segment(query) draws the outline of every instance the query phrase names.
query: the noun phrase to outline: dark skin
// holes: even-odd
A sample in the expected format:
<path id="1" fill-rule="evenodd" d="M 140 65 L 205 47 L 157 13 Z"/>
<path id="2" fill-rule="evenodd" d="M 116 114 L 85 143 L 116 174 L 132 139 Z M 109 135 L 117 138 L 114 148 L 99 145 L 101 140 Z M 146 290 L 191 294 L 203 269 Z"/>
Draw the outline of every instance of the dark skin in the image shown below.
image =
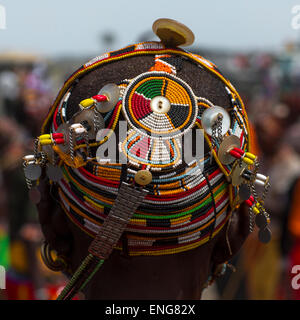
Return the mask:
<path id="1" fill-rule="evenodd" d="M 216 266 L 231 259 L 241 248 L 249 233 L 249 214 L 246 206 L 242 205 L 239 210 L 233 213 L 227 234 L 232 254 L 230 254 L 226 239 L 227 223 L 216 237 L 207 243 L 195 249 L 173 255 L 159 256 L 151 256 L 129 257 L 125 256 L 119 251 L 115 250 L 104 264 L 84 291 L 86 299 L 172 299 L 200 299 L 203 287 L 208 277 Z M 46 241 L 59 253 L 67 257 L 73 273 L 87 255 L 88 247 L 92 239 L 71 222 L 51 195 L 50 188 L 46 180 L 42 180 L 39 187 L 42 195 L 42 200 L 37 206 L 40 221 Z"/>
<path id="2" fill-rule="evenodd" d="M 173 255 L 128 257 L 119 251 L 115 250 L 94 277 L 84 291 L 86 299 L 200 299 L 202 290 L 209 276 L 218 265 L 227 261 L 240 249 L 249 233 L 249 216 L 248 211 L 243 205 L 238 212 L 234 212 L 230 221 L 230 225 L 226 224 L 217 236 L 207 243 L 195 249 Z M 43 198 L 38 205 L 39 218 L 46 241 L 60 254 L 66 256 L 73 273 L 88 254 L 88 248 L 92 239 L 71 222 L 61 208 L 57 200 L 58 196 L 55 192 L 55 187 L 50 191 L 49 186 L 46 180 L 42 180 L 39 187 Z M 81 100 L 94 95 L 107 83 L 118 83 L 123 79 L 130 79 L 148 70 L 154 63 L 154 56 L 144 56 L 119 61 L 104 66 L 91 72 L 82 78 L 73 90 L 68 104 L 72 107 L 66 111 L 69 119 L 78 109 L 78 105 Z M 223 83 L 211 74 L 184 59 L 182 66 L 178 69 L 177 76 L 188 82 L 197 96 L 204 96 L 215 104 L 224 107 L 231 104 Z M 231 252 L 228 246 L 230 242 Z"/>

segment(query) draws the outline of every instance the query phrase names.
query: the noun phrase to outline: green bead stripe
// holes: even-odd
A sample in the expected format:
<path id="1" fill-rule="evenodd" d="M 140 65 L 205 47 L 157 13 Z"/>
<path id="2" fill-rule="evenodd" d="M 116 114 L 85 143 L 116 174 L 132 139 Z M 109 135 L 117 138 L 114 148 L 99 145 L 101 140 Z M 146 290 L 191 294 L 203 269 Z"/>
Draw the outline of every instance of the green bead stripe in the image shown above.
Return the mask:
<path id="1" fill-rule="evenodd" d="M 181 217 L 188 214 L 192 213 L 197 210 L 202 208 L 204 206 L 212 202 L 212 200 L 210 196 L 208 199 L 203 202 L 198 206 L 194 208 L 187 211 L 182 212 L 177 214 L 172 215 L 158 216 L 152 216 L 148 215 L 138 214 L 134 213 L 133 218 L 137 218 L 146 219 L 146 218 L 153 219 L 158 219 L 156 220 L 165 219 L 169 219 Z M 214 198 L 216 196 L 224 190 L 228 186 L 227 183 L 223 183 L 214 194 Z"/>
<path id="2" fill-rule="evenodd" d="M 204 201 L 198 206 L 192 209 L 175 214 L 171 215 L 151 216 L 153 215 L 140 214 L 134 213 L 132 218 L 145 219 L 161 220 L 170 219 L 175 219 L 192 213 L 211 203 L 212 202 L 212 198 L 210 197 Z M 224 189 L 228 187 L 228 185 L 225 181 L 224 183 L 217 187 L 216 191 L 214 193 L 214 197 L 218 196 Z M 97 199 L 92 200 L 108 208 L 112 208 L 112 205 L 107 204 Z M 66 168 L 62 168 L 63 171 L 68 181 L 73 183 L 65 169 Z M 75 185 L 77 189 L 89 198 L 90 198 L 90 195 L 83 191 L 77 186 L 79 185 Z"/>
<path id="3" fill-rule="evenodd" d="M 146 98 L 150 98 L 151 99 L 155 97 L 156 96 L 160 96 L 163 85 L 163 80 L 159 79 L 152 79 L 154 80 L 149 80 L 140 85 L 136 90 L 136 94 L 137 93 L 143 94 Z"/>

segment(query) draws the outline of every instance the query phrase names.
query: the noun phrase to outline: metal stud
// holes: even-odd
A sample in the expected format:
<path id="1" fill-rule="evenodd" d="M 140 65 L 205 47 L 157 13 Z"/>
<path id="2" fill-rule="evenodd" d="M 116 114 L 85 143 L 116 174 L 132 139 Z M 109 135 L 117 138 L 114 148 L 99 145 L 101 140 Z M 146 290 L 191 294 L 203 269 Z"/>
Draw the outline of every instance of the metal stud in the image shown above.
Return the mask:
<path id="1" fill-rule="evenodd" d="M 148 185 L 152 180 L 152 175 L 150 171 L 146 170 L 139 170 L 136 174 L 134 178 L 136 183 L 142 186 Z"/>

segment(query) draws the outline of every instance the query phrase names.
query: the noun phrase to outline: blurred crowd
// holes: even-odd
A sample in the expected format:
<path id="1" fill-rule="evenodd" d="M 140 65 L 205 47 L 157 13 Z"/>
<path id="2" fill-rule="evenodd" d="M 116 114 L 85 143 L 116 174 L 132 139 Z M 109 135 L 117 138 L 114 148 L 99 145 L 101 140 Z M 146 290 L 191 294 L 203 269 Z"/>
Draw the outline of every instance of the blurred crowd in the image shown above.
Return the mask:
<path id="1" fill-rule="evenodd" d="M 28 191 L 24 177 L 22 165 L 22 159 L 24 155 L 32 153 L 34 138 L 39 135 L 41 124 L 46 115 L 54 97 L 53 85 L 47 62 L 37 61 L 29 62 L 20 58 L 16 61 L 0 62 L 0 185 L 0 264 L 6 268 L 6 290 L 0 290 L 1 299 L 51 299 L 55 297 L 60 287 L 65 283 L 62 277 L 48 271 L 41 261 L 39 249 L 43 238 L 38 222 L 36 209 L 28 197 Z"/>
<path id="2" fill-rule="evenodd" d="M 256 232 L 252 233 L 241 252 L 230 262 L 238 268 L 234 273 L 228 272 L 215 285 L 214 299 L 300 299 L 300 290 L 293 289 L 291 285 L 293 275 L 290 271 L 294 265 L 300 265 L 300 188 L 300 47 L 296 44 L 290 44 L 280 53 L 219 54 L 219 61 L 215 61 L 214 57 L 206 56 L 217 64 L 234 85 L 244 100 L 254 134 L 253 151 L 259 155 L 261 172 L 266 173 L 270 176 L 271 188 L 265 203 L 267 209 L 271 216 L 272 242 L 268 245 L 259 243 Z M 6 290 L 0 290 L 0 299 L 53 299 L 65 282 L 64 277 L 45 269 L 41 261 L 39 250 L 43 237 L 38 224 L 36 211 L 28 198 L 27 189 L 22 169 L 22 156 L 31 153 L 33 146 L 33 140 L 39 133 L 41 124 L 55 96 L 57 90 L 52 78 L 64 80 L 65 74 L 53 74 L 47 62 L 18 63 L 10 62 L 0 64 L 0 254 L 0 264 L 6 268 L 7 274 Z M 55 73 L 59 73 L 59 68 L 55 68 Z"/>

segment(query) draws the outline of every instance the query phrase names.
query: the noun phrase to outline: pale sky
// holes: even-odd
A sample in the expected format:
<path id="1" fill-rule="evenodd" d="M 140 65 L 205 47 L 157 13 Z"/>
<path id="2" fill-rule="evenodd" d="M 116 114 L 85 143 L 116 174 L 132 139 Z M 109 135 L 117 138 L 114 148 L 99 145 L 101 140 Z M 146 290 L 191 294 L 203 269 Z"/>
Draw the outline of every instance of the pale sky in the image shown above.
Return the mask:
<path id="1" fill-rule="evenodd" d="M 0 52 L 8 50 L 24 50 L 28 52 L 37 52 L 48 56 L 71 55 L 85 55 L 101 53 L 107 49 L 100 40 L 100 35 L 111 30 L 116 36 L 116 42 L 112 49 L 117 49 L 136 42 L 141 34 L 151 29 L 153 21 L 161 17 L 175 19 L 185 24 L 192 29 L 195 35 L 195 46 L 206 48 L 214 48 L 250 50 L 280 50 L 287 40 L 300 39 L 300 30 L 295 30 L 291 27 L 292 13 L 292 7 L 300 4 L 300 0 L 229 0 L 225 1 L 209 0 L 202 1 L 192 0 L 153 0 L 149 1 L 135 0 L 114 0 L 110 1 L 90 0 L 79 1 L 71 0 L 0 0 L 0 5 L 5 7 L 6 13 L 6 30 L 0 30 Z"/>

